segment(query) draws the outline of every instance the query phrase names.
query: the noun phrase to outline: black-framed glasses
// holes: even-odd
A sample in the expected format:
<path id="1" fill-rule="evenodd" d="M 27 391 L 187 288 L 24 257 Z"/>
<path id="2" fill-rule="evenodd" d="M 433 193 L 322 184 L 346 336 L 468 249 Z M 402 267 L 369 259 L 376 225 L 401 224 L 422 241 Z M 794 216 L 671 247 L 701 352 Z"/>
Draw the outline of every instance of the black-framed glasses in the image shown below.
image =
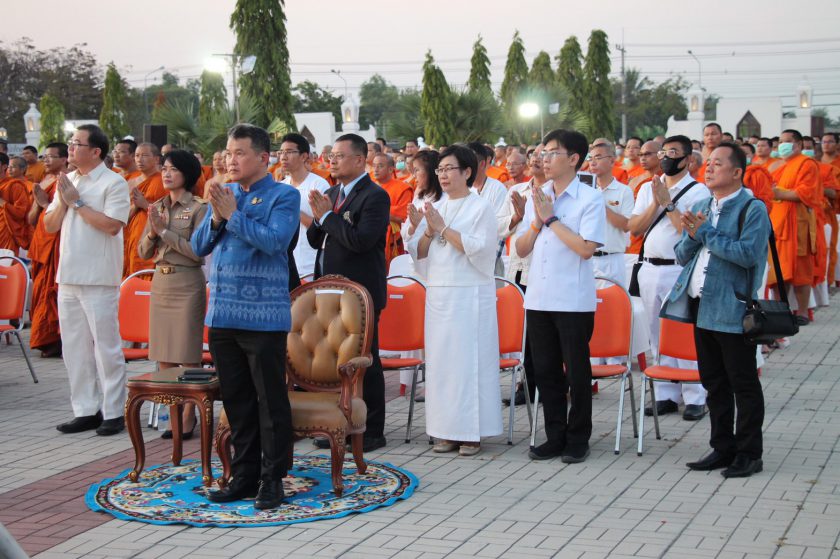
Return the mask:
<path id="1" fill-rule="evenodd" d="M 435 174 L 439 176 L 445 174 L 447 174 L 455 170 L 461 170 L 462 168 L 463 167 L 455 166 L 449 166 L 445 167 L 440 167 L 435 169 Z"/>
<path id="2" fill-rule="evenodd" d="M 72 148 L 74 149 L 80 147 L 90 147 L 90 144 L 85 144 L 77 141 L 73 141 L 68 144 L 68 148 Z"/>

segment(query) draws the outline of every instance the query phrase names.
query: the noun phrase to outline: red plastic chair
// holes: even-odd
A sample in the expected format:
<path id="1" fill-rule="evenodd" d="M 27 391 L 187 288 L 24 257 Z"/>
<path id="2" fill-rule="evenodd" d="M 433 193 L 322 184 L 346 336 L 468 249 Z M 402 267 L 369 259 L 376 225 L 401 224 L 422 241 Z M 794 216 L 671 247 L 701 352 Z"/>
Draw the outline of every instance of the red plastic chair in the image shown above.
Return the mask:
<path id="1" fill-rule="evenodd" d="M 513 445 L 513 431 L 515 412 L 516 372 L 520 373 L 526 397 L 526 407 L 529 417 L 529 423 L 533 423 L 533 415 L 531 406 L 529 389 L 524 371 L 524 364 L 526 327 L 524 303 L 524 293 L 516 284 L 504 278 L 496 276 L 495 279 L 497 287 L 496 292 L 496 304 L 499 339 L 500 363 L 500 372 L 511 371 L 508 440 L 508 444 Z M 502 354 L 516 353 L 520 354 L 520 358 L 501 358 Z"/>
<path id="2" fill-rule="evenodd" d="M 134 344 L 146 344 L 146 348 L 122 348 L 126 362 L 148 359 L 149 352 L 148 347 L 149 339 L 150 317 L 151 280 L 139 277 L 153 275 L 154 270 L 147 269 L 136 272 L 128 276 L 120 285 L 119 309 L 118 316 L 121 340 Z"/>
<path id="3" fill-rule="evenodd" d="M 39 383 L 20 334 L 23 328 L 26 298 L 31 282 L 28 269 L 22 260 L 13 256 L 3 256 L 0 260 L 0 308 L 0 320 L 17 321 L 17 327 L 10 324 L 0 325 L 0 334 L 8 340 L 11 335 L 16 336 L 34 383 Z M 4 265 L 6 260 L 11 261 L 9 266 Z"/>
<path id="4" fill-rule="evenodd" d="M 388 277 L 387 292 L 387 305 L 380 315 L 379 324 L 379 350 L 406 352 L 411 351 L 423 351 L 425 344 L 424 334 L 425 324 L 425 307 L 426 287 L 414 277 L 396 275 Z M 410 442 L 410 435 L 413 417 L 418 372 L 423 370 L 425 375 L 425 360 L 416 358 L 388 357 L 381 359 L 383 370 L 412 370 L 412 382 L 409 403 L 409 412 L 406 430 L 405 443 Z M 395 278 L 409 281 L 408 285 L 396 285 L 392 282 Z"/>
<path id="5" fill-rule="evenodd" d="M 637 454 L 641 457 L 643 449 L 644 419 L 643 407 L 645 403 L 646 389 L 645 380 L 649 384 L 651 401 L 655 426 L 656 438 L 661 440 L 656 403 L 654 381 L 667 381 L 679 383 L 701 383 L 699 371 L 695 369 L 685 369 L 660 365 L 659 361 L 662 355 L 684 360 L 697 361 L 697 356 L 694 335 L 694 325 L 662 318 L 660 324 L 659 350 L 656 364 L 642 371 L 642 394 L 639 411 L 640 419 L 639 436 Z"/>

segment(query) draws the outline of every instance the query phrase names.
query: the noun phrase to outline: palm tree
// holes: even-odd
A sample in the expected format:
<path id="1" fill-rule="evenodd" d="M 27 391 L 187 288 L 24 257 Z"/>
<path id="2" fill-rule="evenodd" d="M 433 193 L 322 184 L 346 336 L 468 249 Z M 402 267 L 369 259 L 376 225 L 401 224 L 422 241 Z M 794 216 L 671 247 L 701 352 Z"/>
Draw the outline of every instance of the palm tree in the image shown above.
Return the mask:
<path id="1" fill-rule="evenodd" d="M 237 122 L 234 108 L 227 107 L 213 113 L 201 122 L 198 115 L 198 104 L 195 100 L 181 99 L 173 101 L 167 101 L 156 110 L 156 117 L 159 122 L 167 126 L 170 143 L 182 148 L 194 150 L 206 155 L 225 147 L 227 140 L 227 131 Z M 244 96 L 239 98 L 240 121 L 245 122 L 252 122 L 259 114 L 259 105 L 249 97 Z"/>

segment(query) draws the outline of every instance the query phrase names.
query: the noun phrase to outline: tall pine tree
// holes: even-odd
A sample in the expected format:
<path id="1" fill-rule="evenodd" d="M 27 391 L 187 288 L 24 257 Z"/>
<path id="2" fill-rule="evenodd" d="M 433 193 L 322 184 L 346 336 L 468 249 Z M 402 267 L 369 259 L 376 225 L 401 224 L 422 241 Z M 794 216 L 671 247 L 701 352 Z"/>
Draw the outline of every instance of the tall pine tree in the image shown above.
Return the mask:
<path id="1" fill-rule="evenodd" d="M 65 114 L 63 105 L 54 97 L 46 92 L 41 98 L 39 102 L 39 111 L 41 114 L 41 123 L 40 148 L 43 149 L 50 143 L 55 142 L 64 142 L 66 139 L 66 133 L 64 129 Z"/>
<path id="2" fill-rule="evenodd" d="M 575 36 L 570 36 L 565 42 L 559 54 L 556 58 L 558 61 L 558 69 L 557 73 L 558 81 L 569 94 L 570 98 L 570 110 L 577 112 L 584 112 L 586 94 L 583 81 L 583 76 L 582 63 L 583 57 L 580 45 Z"/>
<path id="3" fill-rule="evenodd" d="M 517 29 L 514 35 L 512 43 L 508 51 L 503 81 L 500 92 L 505 112 L 509 119 L 516 119 L 522 91 L 527 86 L 528 74 L 528 65 L 525 58 L 525 49 L 524 44 Z"/>
<path id="4" fill-rule="evenodd" d="M 250 55 L 257 57 L 253 71 L 240 77 L 241 91 L 252 99 L 257 100 L 261 106 L 262 117 L 255 124 L 266 126 L 276 118 L 291 130 L 296 129 L 292 111 L 294 100 L 292 96 L 287 41 L 286 19 L 284 11 L 285 0 L 238 0 L 230 19 L 230 27 L 236 35 L 236 44 L 233 52 L 242 59 Z"/>
<path id="5" fill-rule="evenodd" d="M 550 55 L 544 51 L 540 51 L 533 61 L 528 77 L 529 88 L 534 101 L 540 105 L 541 111 L 545 114 L 548 104 L 554 101 L 551 97 L 553 96 L 553 90 L 556 84 L 556 78 L 552 68 Z"/>
<path id="6" fill-rule="evenodd" d="M 99 119 L 100 126 L 108 138 L 113 142 L 117 141 L 125 137 L 129 130 L 126 112 L 126 85 L 112 61 L 107 68 L 103 93 L 103 104 Z"/>
<path id="7" fill-rule="evenodd" d="M 473 92 L 483 91 L 488 92 L 492 91 L 490 78 L 491 74 L 490 65 L 490 60 L 487 54 L 487 51 L 483 44 L 481 34 L 473 45 L 473 53 L 471 59 L 471 66 L 468 84 L 468 91 Z"/>
<path id="8" fill-rule="evenodd" d="M 420 110 L 424 125 L 425 142 L 436 146 L 447 145 L 454 139 L 454 128 L 452 122 L 454 107 L 454 95 L 441 70 L 436 64 L 430 50 L 428 51 L 423 65 L 422 90 Z"/>
<path id="9" fill-rule="evenodd" d="M 222 75 L 204 70 L 201 75 L 200 80 L 199 98 L 198 117 L 200 122 L 205 123 L 211 120 L 213 116 L 219 114 L 227 109 L 227 93 Z"/>
<path id="10" fill-rule="evenodd" d="M 594 30 L 590 33 L 584 67 L 585 112 L 592 128 L 592 133 L 596 136 L 612 138 L 614 129 L 612 88 L 609 78 L 610 64 L 608 39 L 605 32 L 601 30 Z"/>

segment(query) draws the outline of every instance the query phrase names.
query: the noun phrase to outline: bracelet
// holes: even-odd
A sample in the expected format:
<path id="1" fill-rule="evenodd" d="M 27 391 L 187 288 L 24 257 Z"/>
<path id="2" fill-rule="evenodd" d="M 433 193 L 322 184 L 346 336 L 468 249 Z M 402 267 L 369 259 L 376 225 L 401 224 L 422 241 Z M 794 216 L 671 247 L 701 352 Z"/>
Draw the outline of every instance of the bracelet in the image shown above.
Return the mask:
<path id="1" fill-rule="evenodd" d="M 550 227 L 552 223 L 553 223 L 560 220 L 557 216 L 551 216 L 551 217 L 545 220 L 544 222 L 544 226 L 546 227 Z"/>
<path id="2" fill-rule="evenodd" d="M 529 226 L 534 232 L 538 233 L 540 232 L 540 228 L 535 227 L 533 223 L 533 222 L 529 224 Z"/>
<path id="3" fill-rule="evenodd" d="M 434 235 L 430 235 L 429 232 L 431 230 L 427 229 L 424 232 L 424 236 L 431 239 L 432 237 L 433 239 Z"/>
<path id="4" fill-rule="evenodd" d="M 451 229 L 450 228 L 447 224 L 441 231 L 439 236 L 442 238 L 443 238 L 445 233 L 447 229 Z"/>

